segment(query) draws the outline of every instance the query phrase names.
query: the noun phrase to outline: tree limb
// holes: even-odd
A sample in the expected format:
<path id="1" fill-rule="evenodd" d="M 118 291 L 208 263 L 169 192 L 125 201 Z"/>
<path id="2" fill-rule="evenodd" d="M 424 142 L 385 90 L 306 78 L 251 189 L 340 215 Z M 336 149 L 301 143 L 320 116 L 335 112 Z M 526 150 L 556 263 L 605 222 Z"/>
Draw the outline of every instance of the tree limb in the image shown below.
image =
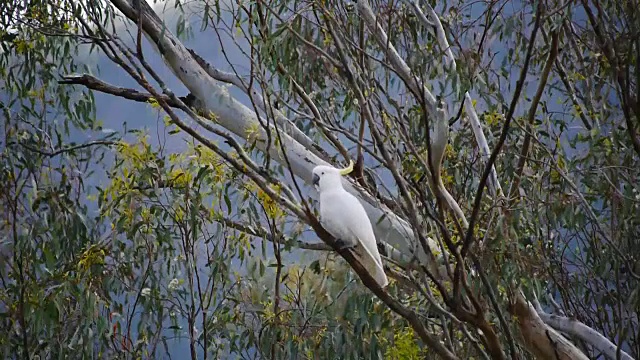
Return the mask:
<path id="1" fill-rule="evenodd" d="M 22 143 L 18 143 L 29 150 L 48 157 L 54 157 L 63 153 L 70 152 L 83 149 L 94 146 L 106 145 L 107 146 L 115 145 L 117 143 L 113 141 L 102 140 L 98 140 L 72 146 L 70 146 L 50 151 L 41 150 L 21 142 Z"/>
<path id="2" fill-rule="evenodd" d="M 61 80 L 58 80 L 58 84 L 82 85 L 90 89 L 124 98 L 138 102 L 148 102 L 152 101 L 156 98 L 148 93 L 129 88 L 115 86 L 108 83 L 91 75 L 87 74 L 77 75 L 64 75 Z M 181 105 L 173 101 L 166 95 L 161 95 L 162 100 L 171 106 L 177 108 L 181 108 Z M 187 100 L 186 96 L 183 100 Z"/>
<path id="3" fill-rule="evenodd" d="M 527 347 L 533 354 L 542 359 L 573 360 L 588 360 L 588 357 L 583 354 L 577 347 L 551 327 L 547 326 L 539 316 L 532 304 L 525 300 L 524 296 L 518 292 L 514 297 L 514 301 L 511 305 L 510 312 L 516 317 L 516 321 L 522 334 Z"/>
<path id="4" fill-rule="evenodd" d="M 512 119 L 523 88 L 530 62 L 532 57 L 535 40 L 541 21 L 543 13 L 542 8 L 542 4 L 538 4 L 537 9 L 536 18 L 522 68 L 518 79 L 513 97 L 504 123 L 501 132 L 498 142 L 491 155 L 481 177 L 474 201 L 472 213 L 470 220 L 470 225 L 465 236 L 463 247 L 461 252 L 464 256 L 469 249 L 474 239 L 473 230 L 479 214 L 482 197 L 490 173 L 494 163 L 503 146 L 509 131 Z"/>
<path id="5" fill-rule="evenodd" d="M 575 336 L 590 344 L 610 358 L 613 359 L 630 360 L 634 360 L 631 356 L 620 349 L 620 356 L 618 359 L 617 354 L 618 347 L 612 342 L 595 330 L 581 322 L 571 318 L 546 313 L 541 308 L 537 307 L 536 312 L 543 322 L 562 332 Z"/>
<path id="6" fill-rule="evenodd" d="M 444 28 L 436 12 L 428 3 L 424 2 L 428 11 L 429 19 L 421 10 L 416 0 L 404 0 L 410 3 L 414 11 L 423 24 L 423 26 L 435 36 L 441 49 L 445 55 L 445 65 L 451 73 L 456 73 L 457 69 L 457 65 L 454 55 L 448 42 Z M 468 116 L 477 144 L 484 159 L 487 163 L 491 153 L 478 116 L 476 112 L 469 91 L 464 91 L 464 109 Z M 491 168 L 491 179 L 489 186 L 492 195 L 497 195 L 502 194 L 502 190 L 497 175 L 494 165 Z"/>
<path id="7" fill-rule="evenodd" d="M 552 37 L 547 61 L 543 69 L 535 96 L 532 100 L 527 116 L 527 122 L 528 126 L 532 127 L 534 123 L 536 110 L 545 88 L 550 73 L 558 53 L 559 34 L 557 31 L 551 34 Z M 509 197 L 510 201 L 514 201 L 519 192 L 518 191 L 521 179 L 527 159 L 531 141 L 531 132 L 534 129 L 530 129 L 530 131 L 527 131 L 524 138 L 515 173 L 509 192 Z"/>
<path id="8" fill-rule="evenodd" d="M 260 226 L 250 225 L 234 221 L 224 217 L 215 220 L 226 226 L 252 236 L 263 238 L 271 242 L 274 242 L 274 236 L 266 229 Z M 323 251 L 331 251 L 332 247 L 323 242 L 319 243 L 311 243 L 298 240 L 286 239 L 285 237 L 285 242 L 291 242 L 295 243 L 295 246 L 301 249 Z"/>

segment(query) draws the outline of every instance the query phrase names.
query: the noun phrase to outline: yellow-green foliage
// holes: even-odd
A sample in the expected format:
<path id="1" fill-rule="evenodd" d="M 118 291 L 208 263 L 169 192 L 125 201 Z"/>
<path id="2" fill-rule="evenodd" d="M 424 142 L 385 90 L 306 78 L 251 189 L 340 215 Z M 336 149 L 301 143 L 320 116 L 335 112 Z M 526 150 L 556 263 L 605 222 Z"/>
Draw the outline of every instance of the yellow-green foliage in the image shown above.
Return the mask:
<path id="1" fill-rule="evenodd" d="M 281 206 L 269 196 L 266 192 L 261 189 L 256 187 L 257 189 L 257 197 L 263 206 L 267 215 L 271 218 L 276 219 L 281 218 L 284 214 Z M 276 194 L 279 194 L 281 190 L 279 186 L 272 186 L 272 188 Z"/>
<path id="2" fill-rule="evenodd" d="M 421 359 L 425 356 L 421 352 L 421 350 L 416 341 L 417 340 L 412 329 L 407 327 L 398 332 L 394 336 L 394 341 L 393 346 L 387 348 L 385 355 L 385 359 L 390 360 L 406 360 Z"/>
<path id="3" fill-rule="evenodd" d="M 79 260 L 77 264 L 77 269 L 86 271 L 93 265 L 100 265 L 104 264 L 104 260 L 106 255 L 105 249 L 94 244 L 90 246 L 87 250 L 82 253 Z"/>
<path id="4" fill-rule="evenodd" d="M 484 115 L 484 122 L 489 126 L 496 126 L 500 124 L 504 121 L 504 117 L 502 113 L 499 113 L 495 111 L 490 111 L 492 112 L 486 112 Z"/>

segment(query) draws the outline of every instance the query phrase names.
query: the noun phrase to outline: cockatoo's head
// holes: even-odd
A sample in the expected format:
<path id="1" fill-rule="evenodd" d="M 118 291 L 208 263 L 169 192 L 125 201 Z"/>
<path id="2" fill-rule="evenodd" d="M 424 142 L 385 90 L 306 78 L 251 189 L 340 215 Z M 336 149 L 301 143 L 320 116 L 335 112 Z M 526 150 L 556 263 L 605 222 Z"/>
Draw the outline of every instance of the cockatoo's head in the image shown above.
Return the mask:
<path id="1" fill-rule="evenodd" d="M 328 190 L 333 189 L 342 188 L 341 176 L 349 174 L 353 170 L 354 164 L 352 160 L 349 166 L 343 169 L 339 169 L 331 166 L 323 166 L 325 165 L 316 166 L 313 170 L 313 184 L 320 193 Z"/>

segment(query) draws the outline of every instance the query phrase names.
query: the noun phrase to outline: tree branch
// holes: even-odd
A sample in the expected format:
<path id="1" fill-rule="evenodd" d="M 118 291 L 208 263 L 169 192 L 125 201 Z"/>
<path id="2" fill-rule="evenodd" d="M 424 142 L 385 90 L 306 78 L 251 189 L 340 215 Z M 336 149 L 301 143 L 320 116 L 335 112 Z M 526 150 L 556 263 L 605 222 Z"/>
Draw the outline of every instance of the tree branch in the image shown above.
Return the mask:
<path id="1" fill-rule="evenodd" d="M 428 3 L 424 2 L 428 12 L 429 19 L 421 10 L 416 0 L 404 0 L 410 3 L 414 11 L 423 24 L 423 26 L 435 36 L 441 49 L 445 55 L 445 65 L 451 73 L 455 74 L 457 70 L 457 66 L 455 58 L 447 39 L 443 26 L 436 12 Z M 476 112 L 469 92 L 465 90 L 464 97 L 464 109 L 468 117 L 477 143 L 484 160 L 488 162 L 491 153 L 478 116 Z M 491 168 L 491 180 L 489 184 L 492 195 L 502 195 L 502 191 L 494 165 Z"/>
<path id="2" fill-rule="evenodd" d="M 134 89 L 115 86 L 101 80 L 89 74 L 83 74 L 81 75 L 63 75 L 62 80 L 58 80 L 58 84 L 82 85 L 90 89 L 124 98 L 138 102 L 149 102 L 155 99 L 151 94 L 139 91 Z M 180 104 L 175 103 L 167 95 L 161 95 L 162 100 L 171 106 L 176 108 L 180 108 Z M 183 102 L 188 98 L 184 97 L 184 98 Z"/>
<path id="3" fill-rule="evenodd" d="M 527 123 L 529 127 L 533 127 L 536 110 L 546 86 L 549 75 L 556 59 L 558 53 L 559 33 L 557 32 L 552 33 L 550 48 L 546 63 L 543 69 L 535 96 L 532 100 L 529 111 L 527 115 Z M 524 169 L 530 146 L 533 128 L 527 131 L 524 138 L 515 173 L 509 192 L 509 200 L 514 201 L 519 192 L 518 191 Z"/>
<path id="4" fill-rule="evenodd" d="M 581 322 L 571 318 L 546 313 L 539 306 L 536 306 L 536 311 L 539 317 L 547 324 L 560 331 L 577 337 L 590 344 L 610 358 L 612 359 L 631 360 L 635 360 L 628 354 L 621 350 L 619 359 L 617 356 L 618 347 L 612 342 L 595 330 Z"/>
<path id="5" fill-rule="evenodd" d="M 554 329 L 546 325 L 539 316 L 532 304 L 525 300 L 524 296 L 519 292 L 514 295 L 514 300 L 511 306 L 510 312 L 516 316 L 516 321 L 522 334 L 528 349 L 538 357 L 542 359 L 573 360 L 588 360 L 588 357 L 583 354 L 579 349 Z"/>
<path id="6" fill-rule="evenodd" d="M 46 151 L 38 149 L 24 143 L 20 142 L 19 144 L 29 150 L 48 157 L 54 157 L 63 153 L 70 152 L 83 149 L 94 146 L 105 145 L 110 146 L 117 144 L 114 141 L 100 140 L 97 141 L 93 141 L 81 144 L 58 149 L 51 151 Z"/>
<path id="7" fill-rule="evenodd" d="M 192 49 L 188 49 L 189 53 L 206 72 L 213 79 L 234 85 L 244 91 L 258 108 L 266 112 L 267 103 L 262 95 L 261 95 L 254 89 L 250 89 L 248 84 L 240 77 L 232 73 L 225 72 L 218 69 L 213 66 L 200 56 Z M 274 118 L 277 123 L 298 142 L 321 158 L 326 159 L 330 157 L 305 134 L 299 129 L 279 111 L 275 109 L 271 109 L 275 115 Z"/>
<path id="8" fill-rule="evenodd" d="M 367 26 L 373 34 L 380 47 L 384 50 L 391 63 L 393 68 L 417 99 L 424 99 L 430 115 L 437 116 L 437 102 L 435 97 L 426 87 L 421 84 L 416 76 L 412 72 L 410 68 L 397 51 L 393 45 L 389 42 L 388 37 L 384 30 L 378 22 L 371 8 L 368 4 L 366 0 L 359 0 L 357 4 L 358 9 L 364 20 Z"/>
<path id="9" fill-rule="evenodd" d="M 234 221 L 224 217 L 215 220 L 228 227 L 253 236 L 263 238 L 271 242 L 274 242 L 274 236 L 265 228 L 258 226 L 253 226 Z M 302 249 L 321 251 L 332 251 L 332 247 L 323 242 L 319 243 L 310 243 L 298 240 L 293 240 L 289 238 L 285 238 L 284 241 L 295 243 L 295 246 Z"/>
<path id="10" fill-rule="evenodd" d="M 517 82 L 514 94 L 497 144 L 492 153 L 481 177 L 474 201 L 472 213 L 470 220 L 470 224 L 465 237 L 463 247 L 461 251 L 462 255 L 464 256 L 472 244 L 474 237 L 473 232 L 480 210 L 480 206 L 484 189 L 487 183 L 488 178 L 494 163 L 497 157 L 500 152 L 508 134 L 515 109 L 520 97 L 523 88 L 533 51 L 536 36 L 540 25 L 543 12 L 541 3 L 538 3 L 536 17 L 523 66 L 520 72 L 519 78 Z"/>

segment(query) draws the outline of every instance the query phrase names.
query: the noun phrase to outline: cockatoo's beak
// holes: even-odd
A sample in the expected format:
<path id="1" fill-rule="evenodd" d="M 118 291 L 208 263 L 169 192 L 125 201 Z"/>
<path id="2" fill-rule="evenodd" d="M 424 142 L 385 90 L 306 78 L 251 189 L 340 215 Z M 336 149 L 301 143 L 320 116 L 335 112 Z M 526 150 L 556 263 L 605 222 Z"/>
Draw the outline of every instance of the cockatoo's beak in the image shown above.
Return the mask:
<path id="1" fill-rule="evenodd" d="M 352 172 L 354 167 L 354 163 L 351 159 L 350 162 L 349 166 L 343 169 L 340 169 L 339 171 L 341 175 L 346 175 Z"/>
<path id="2" fill-rule="evenodd" d="M 319 186 L 319 183 L 320 179 L 319 175 L 315 174 L 313 176 L 312 184 L 315 186 Z"/>

